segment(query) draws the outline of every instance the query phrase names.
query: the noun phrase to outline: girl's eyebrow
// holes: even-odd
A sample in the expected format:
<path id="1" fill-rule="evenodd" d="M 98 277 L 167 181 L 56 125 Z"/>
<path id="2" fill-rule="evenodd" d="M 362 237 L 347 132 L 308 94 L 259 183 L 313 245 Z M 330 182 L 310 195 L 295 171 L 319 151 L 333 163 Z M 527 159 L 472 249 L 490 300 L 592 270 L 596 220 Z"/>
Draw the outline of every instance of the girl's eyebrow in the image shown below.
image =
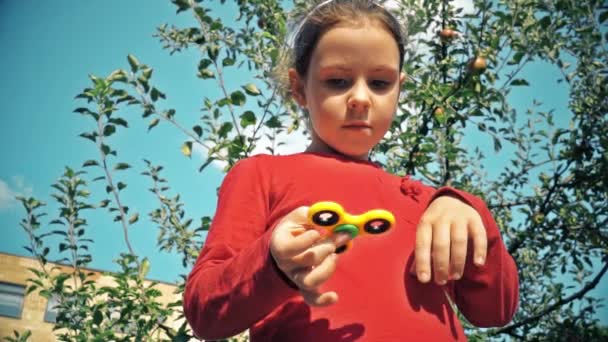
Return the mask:
<path id="1" fill-rule="evenodd" d="M 326 65 L 321 65 L 320 64 L 319 69 L 321 72 L 326 71 L 333 71 L 335 70 L 344 71 L 348 72 L 353 70 L 353 68 L 351 68 L 342 64 L 328 64 Z M 370 70 L 373 72 L 387 72 L 396 73 L 399 71 L 394 66 L 384 65 L 377 65 Z"/>
<path id="2" fill-rule="evenodd" d="M 326 65 L 320 65 L 319 68 L 322 71 L 329 70 L 333 70 L 350 71 L 353 69 L 340 64 L 328 64 Z"/>

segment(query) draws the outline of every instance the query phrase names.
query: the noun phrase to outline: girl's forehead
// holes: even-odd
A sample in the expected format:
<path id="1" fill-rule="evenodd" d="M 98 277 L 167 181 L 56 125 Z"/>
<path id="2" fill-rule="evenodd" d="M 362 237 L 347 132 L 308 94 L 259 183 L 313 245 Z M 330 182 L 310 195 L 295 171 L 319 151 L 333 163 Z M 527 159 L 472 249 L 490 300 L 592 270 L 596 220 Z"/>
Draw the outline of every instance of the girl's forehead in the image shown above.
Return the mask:
<path id="1" fill-rule="evenodd" d="M 363 60 L 374 62 L 376 64 L 399 64 L 399 52 L 397 43 L 392 35 L 386 28 L 379 24 L 366 23 L 362 25 L 337 25 L 326 31 L 320 38 L 315 48 L 312 60 L 317 64 L 322 67 L 328 64 L 332 64 L 350 62 L 356 63 Z"/>

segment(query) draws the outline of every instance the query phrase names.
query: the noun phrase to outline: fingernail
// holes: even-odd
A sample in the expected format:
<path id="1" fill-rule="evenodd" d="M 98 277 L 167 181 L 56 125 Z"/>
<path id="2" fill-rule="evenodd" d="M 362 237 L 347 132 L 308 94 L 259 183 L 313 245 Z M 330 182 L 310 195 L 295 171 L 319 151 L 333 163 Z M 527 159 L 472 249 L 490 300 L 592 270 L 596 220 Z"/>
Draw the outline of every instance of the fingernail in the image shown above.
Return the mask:
<path id="1" fill-rule="evenodd" d="M 446 284 L 446 280 L 441 280 L 437 281 L 438 285 L 442 286 Z"/>
<path id="2" fill-rule="evenodd" d="M 453 273 L 451 277 L 452 277 L 453 280 L 457 280 L 460 279 L 461 275 L 457 272 L 456 272 L 454 273 Z"/>
<path id="3" fill-rule="evenodd" d="M 475 262 L 476 264 L 476 265 L 480 266 L 484 265 L 485 261 L 483 257 L 477 257 Z"/>
<path id="4" fill-rule="evenodd" d="M 430 280 L 430 277 L 428 273 L 426 272 L 421 272 L 419 273 L 418 274 L 418 279 L 422 282 L 426 282 Z"/>
<path id="5" fill-rule="evenodd" d="M 350 235 L 346 233 L 339 233 L 336 238 L 335 243 L 339 245 L 345 243 L 350 239 Z"/>

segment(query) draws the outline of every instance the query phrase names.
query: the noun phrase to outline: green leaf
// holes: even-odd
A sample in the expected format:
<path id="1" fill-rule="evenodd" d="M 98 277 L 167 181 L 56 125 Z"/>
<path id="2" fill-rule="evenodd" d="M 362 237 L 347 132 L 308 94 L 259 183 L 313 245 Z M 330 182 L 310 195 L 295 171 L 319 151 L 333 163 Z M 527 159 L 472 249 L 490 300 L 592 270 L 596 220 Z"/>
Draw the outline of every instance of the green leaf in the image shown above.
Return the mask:
<path id="1" fill-rule="evenodd" d="M 261 93 L 255 84 L 251 83 L 248 84 L 242 87 L 248 95 L 257 96 L 261 94 Z"/>
<path id="2" fill-rule="evenodd" d="M 240 124 L 242 128 L 244 128 L 250 125 L 255 125 L 256 123 L 256 118 L 255 114 L 251 111 L 247 111 L 240 116 L 241 119 Z"/>
<path id="3" fill-rule="evenodd" d="M 199 63 L 198 68 L 199 71 L 205 69 L 206 69 L 214 62 L 211 60 L 206 58 L 202 58 Z"/>
<path id="4" fill-rule="evenodd" d="M 215 20 L 210 26 L 210 30 L 213 31 L 220 30 L 223 26 L 220 20 Z"/>
<path id="5" fill-rule="evenodd" d="M 150 267 L 150 263 L 148 259 L 149 258 L 144 258 L 140 266 L 139 273 L 139 277 L 141 280 L 145 279 L 145 278 L 149 271 Z"/>
<path id="6" fill-rule="evenodd" d="M 116 132 L 116 127 L 113 125 L 109 125 L 109 124 L 104 127 L 103 135 L 107 137 L 110 136 Z"/>
<path id="7" fill-rule="evenodd" d="M 228 134 L 233 128 L 233 124 L 229 122 L 224 122 L 218 131 L 218 137 L 222 138 L 226 138 Z"/>
<path id="8" fill-rule="evenodd" d="M 211 157 L 209 157 L 199 168 L 199 172 L 201 172 L 209 165 L 214 161 L 216 160 L 215 158 Z"/>
<path id="9" fill-rule="evenodd" d="M 265 125 L 270 128 L 281 128 L 282 126 L 282 125 L 278 117 L 279 116 L 273 116 L 265 122 Z"/>
<path id="10" fill-rule="evenodd" d="M 105 157 L 106 156 L 112 152 L 111 148 L 107 145 L 106 144 L 102 144 L 101 147 L 102 153 L 103 153 Z"/>
<path id="11" fill-rule="evenodd" d="M 547 29 L 551 24 L 551 18 L 548 16 L 544 16 L 539 22 L 539 23 L 543 29 Z"/>
<path id="12" fill-rule="evenodd" d="M 154 118 L 151 122 L 148 127 L 148 131 L 149 131 L 157 125 L 160 121 L 160 119 L 158 118 Z"/>
<path id="13" fill-rule="evenodd" d="M 177 13 L 188 10 L 190 7 L 189 1 L 187 0 L 172 0 L 170 1 L 178 7 L 178 8 L 176 12 Z"/>
<path id="14" fill-rule="evenodd" d="M 125 163 L 117 163 L 114 168 L 114 170 L 123 170 L 127 169 L 131 167 L 129 164 Z"/>
<path id="15" fill-rule="evenodd" d="M 108 81 L 113 82 L 124 82 L 128 81 L 127 76 L 123 70 L 119 69 L 114 71 L 107 77 L 107 79 Z"/>
<path id="16" fill-rule="evenodd" d="M 136 214 L 133 214 L 130 218 L 128 222 L 130 223 L 128 224 L 133 224 L 138 221 L 139 216 L 138 213 L 134 213 Z"/>
<path id="17" fill-rule="evenodd" d="M 98 206 L 102 208 L 104 208 L 108 206 L 110 202 L 110 200 L 105 199 L 107 200 L 102 200 Z"/>
<path id="18" fill-rule="evenodd" d="M 181 152 L 186 156 L 190 158 L 192 153 L 192 142 L 190 141 L 188 141 L 184 143 L 181 148 Z"/>
<path id="19" fill-rule="evenodd" d="M 128 186 L 124 183 L 120 182 L 118 182 L 117 187 L 119 191 L 127 187 Z"/>
<path id="20" fill-rule="evenodd" d="M 164 99 L 166 98 L 164 93 L 160 92 L 158 89 L 153 87 L 151 90 L 150 95 L 153 102 L 157 101 L 159 97 L 160 98 Z"/>
<path id="21" fill-rule="evenodd" d="M 195 14 L 202 20 L 200 21 L 206 22 L 210 19 L 209 18 L 206 14 L 207 10 L 208 11 L 210 10 L 200 7 L 196 6 L 194 10 Z"/>
<path id="22" fill-rule="evenodd" d="M 170 109 L 165 111 L 164 110 L 163 115 L 166 117 L 170 119 L 174 117 L 176 113 L 175 109 Z"/>
<path id="23" fill-rule="evenodd" d="M 93 132 L 89 133 L 88 132 L 86 133 L 81 133 L 79 136 L 92 141 L 92 142 L 96 142 L 97 133 Z"/>
<path id="24" fill-rule="evenodd" d="M 494 148 L 495 152 L 499 152 L 502 148 L 502 145 L 499 139 L 495 137 L 493 137 Z"/>
<path id="25" fill-rule="evenodd" d="M 606 21 L 608 20 L 608 10 L 606 11 L 605 11 L 599 15 L 599 23 L 601 24 Z"/>
<path id="26" fill-rule="evenodd" d="M 76 108 L 73 112 L 83 114 L 90 114 L 92 113 L 88 108 L 84 107 L 78 107 L 80 108 Z"/>
<path id="27" fill-rule="evenodd" d="M 243 106 L 246 102 L 246 97 L 242 92 L 237 90 L 238 91 L 234 91 L 230 96 L 230 97 L 232 104 L 239 106 Z"/>
<path id="28" fill-rule="evenodd" d="M 202 69 L 204 70 L 199 70 L 199 74 L 198 72 L 197 76 L 202 79 L 207 79 L 214 78 L 215 76 L 214 72 L 208 69 Z"/>
<path id="29" fill-rule="evenodd" d="M 236 61 L 232 58 L 227 57 L 222 60 L 222 64 L 224 67 L 229 66 L 230 66 L 234 65 Z"/>
<path id="30" fill-rule="evenodd" d="M 512 86 L 529 86 L 529 82 L 527 80 L 523 79 L 515 79 L 509 84 Z"/>
<path id="31" fill-rule="evenodd" d="M 88 160 L 83 163 L 83 167 L 95 166 L 99 166 L 98 162 L 95 160 Z"/>
<path id="32" fill-rule="evenodd" d="M 94 312 L 93 317 L 93 323 L 94 325 L 98 325 L 102 322 L 103 318 L 103 315 L 101 311 L 97 308 Z"/>
<path id="33" fill-rule="evenodd" d="M 153 70 L 152 68 L 146 67 L 142 72 L 142 78 L 145 79 L 146 83 L 151 78 Z"/>
<path id="34" fill-rule="evenodd" d="M 197 125 L 192 128 L 195 133 L 196 133 L 199 138 L 201 137 L 203 132 L 201 126 Z"/>
<path id="35" fill-rule="evenodd" d="M 211 60 L 216 61 L 219 53 L 219 46 L 215 45 L 210 45 L 209 47 L 208 45 L 207 51 L 208 55 Z"/>
<path id="36" fill-rule="evenodd" d="M 522 52 L 516 52 L 512 60 L 507 63 L 509 65 L 516 65 L 520 63 L 525 54 Z"/>
<path id="37" fill-rule="evenodd" d="M 114 123 L 112 124 L 120 125 L 124 127 L 128 128 L 128 122 L 125 120 L 121 118 L 112 118 L 108 120 L 110 121 L 108 122 Z"/>
<path id="38" fill-rule="evenodd" d="M 218 101 L 217 102 L 217 106 L 222 107 L 223 107 L 231 103 L 231 100 L 228 98 L 223 98 Z M 219 116 L 215 115 L 214 115 L 216 119 Z"/>
<path id="39" fill-rule="evenodd" d="M 126 57 L 128 57 L 128 61 L 130 65 L 132 72 L 137 72 L 139 68 L 140 64 L 136 57 L 133 55 L 130 54 Z"/>
<path id="40" fill-rule="evenodd" d="M 144 93 L 148 93 L 150 89 L 150 87 L 147 79 L 141 75 L 141 76 L 137 78 L 137 80 L 139 83 L 144 89 Z"/>
<path id="41" fill-rule="evenodd" d="M 270 51 L 269 55 L 270 53 L 271 60 L 273 65 L 276 64 L 277 60 L 279 56 L 279 49 L 275 48 L 274 48 Z"/>

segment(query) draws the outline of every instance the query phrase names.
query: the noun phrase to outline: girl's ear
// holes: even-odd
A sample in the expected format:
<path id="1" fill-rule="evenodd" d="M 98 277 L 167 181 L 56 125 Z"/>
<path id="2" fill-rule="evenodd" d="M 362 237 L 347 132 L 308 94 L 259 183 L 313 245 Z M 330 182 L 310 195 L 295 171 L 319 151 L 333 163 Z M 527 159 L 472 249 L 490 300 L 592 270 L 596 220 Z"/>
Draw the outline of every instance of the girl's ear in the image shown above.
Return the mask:
<path id="1" fill-rule="evenodd" d="M 406 81 L 407 77 L 405 73 L 401 72 L 400 75 L 399 79 L 399 83 L 400 87 L 403 86 L 404 82 Z"/>
<path id="2" fill-rule="evenodd" d="M 289 81 L 290 83 L 290 90 L 293 97 L 296 101 L 302 108 L 306 108 L 306 98 L 304 90 L 305 86 L 304 82 L 297 71 L 293 67 L 288 70 Z"/>

